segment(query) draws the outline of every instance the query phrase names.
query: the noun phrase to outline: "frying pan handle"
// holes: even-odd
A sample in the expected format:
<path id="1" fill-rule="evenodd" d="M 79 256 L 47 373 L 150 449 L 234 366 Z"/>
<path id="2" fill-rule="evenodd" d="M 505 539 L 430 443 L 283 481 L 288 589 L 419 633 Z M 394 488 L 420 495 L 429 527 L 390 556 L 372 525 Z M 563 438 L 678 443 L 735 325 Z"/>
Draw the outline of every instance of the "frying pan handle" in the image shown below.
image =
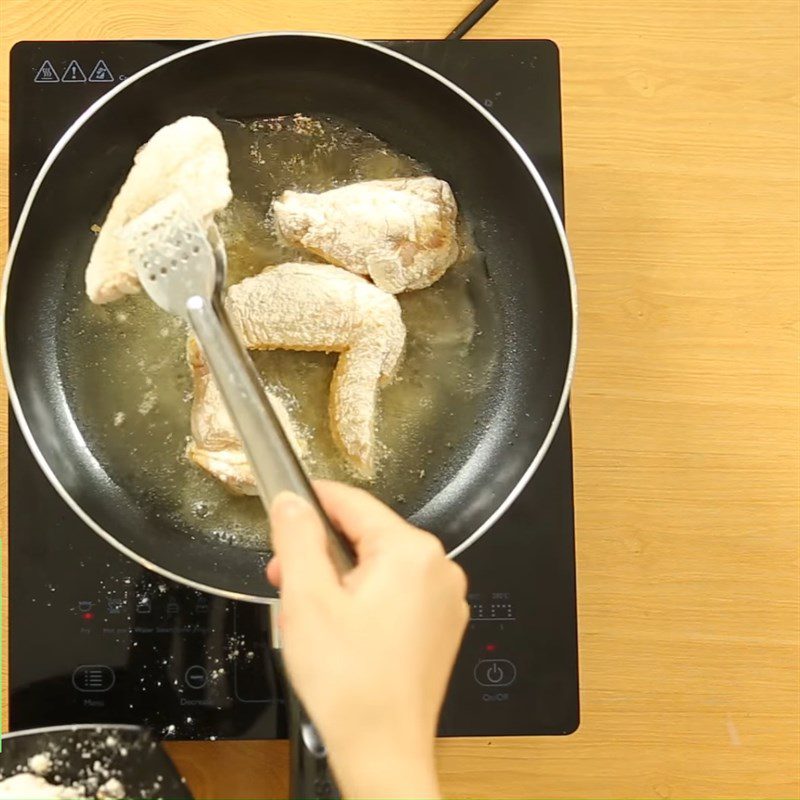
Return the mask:
<path id="1" fill-rule="evenodd" d="M 339 800 L 340 796 L 335 780 L 330 770 L 325 745 L 299 699 L 291 689 L 283 662 L 280 649 L 272 651 L 279 671 L 283 678 L 285 689 L 288 737 L 290 744 L 290 798 L 297 799 Z"/>
<path id="2" fill-rule="evenodd" d="M 187 303 L 187 314 L 233 422 L 241 437 L 266 513 L 274 499 L 281 491 L 290 491 L 309 501 L 316 509 L 325 525 L 331 556 L 340 575 L 350 570 L 355 562 L 355 554 L 349 541 L 331 524 L 321 506 L 302 465 L 291 444 L 265 392 L 259 376 L 246 350 L 232 327 L 222 304 L 195 295 Z"/>

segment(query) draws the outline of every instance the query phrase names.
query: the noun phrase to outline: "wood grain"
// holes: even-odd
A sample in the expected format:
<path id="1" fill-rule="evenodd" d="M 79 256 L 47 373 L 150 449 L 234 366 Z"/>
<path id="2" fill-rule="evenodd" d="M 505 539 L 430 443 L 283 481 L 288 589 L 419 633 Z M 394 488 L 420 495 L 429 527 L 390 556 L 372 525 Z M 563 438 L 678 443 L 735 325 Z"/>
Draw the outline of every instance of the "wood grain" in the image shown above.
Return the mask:
<path id="1" fill-rule="evenodd" d="M 568 224 L 581 291 L 581 348 L 573 402 L 574 418 L 583 720 L 579 733 L 565 739 L 450 740 L 439 745 L 441 775 L 447 794 L 460 797 L 796 797 L 800 793 L 798 699 L 798 532 L 800 525 L 798 315 L 800 263 L 798 191 L 798 4 L 792 0 L 755 3 L 750 0 L 617 0 L 591 4 L 578 0 L 502 0 L 472 35 L 487 38 L 549 37 L 562 51 Z M 260 29 L 319 29 L 367 37 L 442 37 L 466 12 L 474 0 L 280 0 L 139 0 L 3 1 L 0 63 L 3 184 L 0 230 L 5 234 L 7 155 L 7 51 L 14 41 L 30 38 L 214 37 Z M 286 743 L 216 743 L 171 744 L 170 749 L 199 798 L 285 796 Z"/>

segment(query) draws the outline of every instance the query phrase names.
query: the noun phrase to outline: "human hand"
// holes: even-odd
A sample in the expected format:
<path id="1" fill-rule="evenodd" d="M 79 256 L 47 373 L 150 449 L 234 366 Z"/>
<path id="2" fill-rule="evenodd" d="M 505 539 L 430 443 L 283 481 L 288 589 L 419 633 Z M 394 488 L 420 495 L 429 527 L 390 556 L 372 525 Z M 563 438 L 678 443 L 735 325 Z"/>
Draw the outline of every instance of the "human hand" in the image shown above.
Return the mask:
<path id="1" fill-rule="evenodd" d="M 267 566 L 267 576 L 281 591 L 281 625 L 284 657 L 293 686 L 325 741 L 336 778 L 344 795 L 352 798 L 439 797 L 433 751 L 437 720 L 457 651 L 469 616 L 466 600 L 466 577 L 459 566 L 447 559 L 438 538 L 412 526 L 367 492 L 324 480 L 314 484 L 322 505 L 333 523 L 354 543 L 358 565 L 340 580 L 329 557 L 324 529 L 316 511 L 305 500 L 286 492 L 277 497 L 270 511 L 275 556 Z"/>

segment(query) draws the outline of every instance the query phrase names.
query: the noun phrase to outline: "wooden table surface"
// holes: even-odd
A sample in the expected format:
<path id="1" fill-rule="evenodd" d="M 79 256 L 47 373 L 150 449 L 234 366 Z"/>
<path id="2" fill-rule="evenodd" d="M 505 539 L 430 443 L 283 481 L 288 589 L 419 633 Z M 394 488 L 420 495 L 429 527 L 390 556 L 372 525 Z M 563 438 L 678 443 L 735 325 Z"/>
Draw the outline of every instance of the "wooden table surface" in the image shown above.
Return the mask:
<path id="1" fill-rule="evenodd" d="M 581 338 L 573 405 L 583 721 L 579 732 L 568 738 L 463 739 L 443 741 L 438 748 L 443 786 L 452 797 L 797 797 L 798 782 L 798 567 L 800 415 L 798 405 L 798 309 L 800 265 L 798 210 L 798 5 L 796 1 L 710 0 L 503 0 L 470 35 L 483 38 L 548 37 L 559 43 L 562 57 L 568 225 L 580 286 Z M 264 29 L 316 29 L 366 37 L 442 37 L 467 11 L 475 0 L 2 0 L 2 209 L 0 229 L 5 236 L 7 205 L 7 52 L 15 40 L 222 36 Z M 285 742 L 172 744 L 170 750 L 199 798 L 262 798 L 285 795 L 287 754 Z"/>

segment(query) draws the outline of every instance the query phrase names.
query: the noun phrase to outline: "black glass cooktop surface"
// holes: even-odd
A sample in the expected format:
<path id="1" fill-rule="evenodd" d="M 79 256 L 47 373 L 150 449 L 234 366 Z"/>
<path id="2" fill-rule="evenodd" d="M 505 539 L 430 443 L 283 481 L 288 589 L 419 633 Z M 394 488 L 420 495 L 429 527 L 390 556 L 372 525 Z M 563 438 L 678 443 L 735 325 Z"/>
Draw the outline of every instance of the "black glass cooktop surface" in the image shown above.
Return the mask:
<path id="1" fill-rule="evenodd" d="M 168 582 L 124 557 L 85 526 L 60 499 L 39 470 L 14 420 L 9 423 L 10 720 L 12 729 L 82 722 L 144 723 L 166 738 L 271 738 L 283 736 L 282 700 L 269 655 L 267 616 L 264 607 L 220 599 Z M 567 734 L 579 725 L 571 436 L 568 413 L 536 476 L 494 528 L 458 558 L 469 575 L 472 617 L 454 672 L 440 725 L 441 735 L 502 735 Z M 12 227 L 18 217 L 27 192 L 48 151 L 71 122 L 97 97 L 145 65 L 194 43 L 186 41 L 101 41 L 93 42 L 21 42 L 11 54 L 11 131 L 10 195 Z M 558 49 L 549 41 L 470 41 L 400 41 L 387 44 L 440 71 L 478 99 L 511 130 L 536 164 L 563 214 L 563 193 Z M 75 186 L 75 203 L 80 202 L 80 186 Z"/>

